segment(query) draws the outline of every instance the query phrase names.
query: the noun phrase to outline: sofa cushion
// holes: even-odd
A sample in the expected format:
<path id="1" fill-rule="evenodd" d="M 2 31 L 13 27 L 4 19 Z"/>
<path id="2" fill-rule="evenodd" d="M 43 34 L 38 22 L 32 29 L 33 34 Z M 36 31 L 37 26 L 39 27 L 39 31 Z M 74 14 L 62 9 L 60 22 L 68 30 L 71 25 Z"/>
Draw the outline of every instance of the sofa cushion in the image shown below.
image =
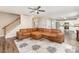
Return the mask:
<path id="1" fill-rule="evenodd" d="M 48 33 L 52 32 L 51 29 L 44 29 L 44 32 L 50 32 Z"/>
<path id="2" fill-rule="evenodd" d="M 38 28 L 38 31 L 43 32 L 44 32 L 44 28 Z"/>
<path id="3" fill-rule="evenodd" d="M 29 28 L 25 30 L 28 32 L 32 32 L 32 28 Z"/>
<path id="4" fill-rule="evenodd" d="M 58 33 L 62 31 L 55 29 L 51 29 L 52 34 L 53 33 Z"/>
<path id="5" fill-rule="evenodd" d="M 38 35 L 36 36 L 41 35 L 42 35 L 42 33 L 38 31 L 31 32 L 32 35 Z"/>
<path id="6" fill-rule="evenodd" d="M 32 31 L 37 31 L 39 29 L 37 28 L 32 28 Z"/>
<path id="7" fill-rule="evenodd" d="M 20 32 L 27 32 L 27 30 L 25 29 L 20 29 Z"/>
<path id="8" fill-rule="evenodd" d="M 57 34 L 55 33 L 50 33 L 46 32 L 46 34 L 44 31 L 43 35 L 50 37 L 57 37 Z"/>
<path id="9" fill-rule="evenodd" d="M 32 32 L 32 28 L 27 28 L 29 29 L 20 29 L 21 32 Z"/>
<path id="10" fill-rule="evenodd" d="M 30 35 L 30 33 L 26 32 L 24 33 L 23 31 L 22 35 L 25 36 Z"/>

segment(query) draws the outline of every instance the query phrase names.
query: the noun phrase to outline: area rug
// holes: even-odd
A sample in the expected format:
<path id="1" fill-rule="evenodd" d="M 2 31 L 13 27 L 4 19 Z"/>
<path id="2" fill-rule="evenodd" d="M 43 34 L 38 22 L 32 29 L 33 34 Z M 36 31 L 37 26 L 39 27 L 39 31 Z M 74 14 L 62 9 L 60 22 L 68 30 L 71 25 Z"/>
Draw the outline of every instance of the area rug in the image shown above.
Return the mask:
<path id="1" fill-rule="evenodd" d="M 68 44 L 65 42 L 64 42 L 60 44 L 61 43 L 52 42 L 48 40 L 43 38 L 39 40 L 36 40 L 29 38 L 25 39 L 24 39 L 20 41 L 16 40 L 14 40 L 15 43 L 20 53 L 74 53 L 75 51 L 74 47 L 73 46 Z"/>

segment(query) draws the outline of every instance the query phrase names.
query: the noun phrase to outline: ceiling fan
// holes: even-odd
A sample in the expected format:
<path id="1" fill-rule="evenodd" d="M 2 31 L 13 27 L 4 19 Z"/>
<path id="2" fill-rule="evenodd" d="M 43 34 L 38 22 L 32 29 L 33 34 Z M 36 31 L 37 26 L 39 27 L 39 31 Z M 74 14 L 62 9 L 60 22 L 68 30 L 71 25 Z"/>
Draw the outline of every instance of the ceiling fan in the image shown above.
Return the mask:
<path id="1" fill-rule="evenodd" d="M 36 12 L 38 14 L 41 12 L 45 12 L 45 10 L 41 10 L 41 8 L 40 10 L 41 6 L 38 6 L 33 8 L 29 7 L 27 8 L 31 10 L 30 13 Z"/>

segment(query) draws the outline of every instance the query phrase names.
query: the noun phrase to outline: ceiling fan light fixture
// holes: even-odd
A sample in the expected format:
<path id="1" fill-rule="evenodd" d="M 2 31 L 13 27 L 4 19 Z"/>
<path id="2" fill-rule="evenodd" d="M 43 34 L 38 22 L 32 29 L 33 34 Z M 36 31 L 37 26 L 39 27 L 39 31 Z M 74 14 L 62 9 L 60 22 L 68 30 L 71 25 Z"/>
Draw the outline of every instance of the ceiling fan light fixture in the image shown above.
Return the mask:
<path id="1" fill-rule="evenodd" d="M 45 10 L 40 10 L 41 6 L 38 6 L 34 8 L 27 8 L 33 10 L 29 12 L 32 13 L 34 12 L 38 14 L 41 12 L 45 12 Z"/>

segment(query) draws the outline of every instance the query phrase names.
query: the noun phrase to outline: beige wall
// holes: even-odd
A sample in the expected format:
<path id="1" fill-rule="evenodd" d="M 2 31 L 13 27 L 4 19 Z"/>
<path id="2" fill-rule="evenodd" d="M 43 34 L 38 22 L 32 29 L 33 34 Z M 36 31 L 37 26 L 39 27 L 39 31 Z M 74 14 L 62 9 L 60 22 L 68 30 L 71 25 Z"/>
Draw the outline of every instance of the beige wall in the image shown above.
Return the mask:
<path id="1" fill-rule="evenodd" d="M 17 15 L 6 13 L 1 13 L 0 11 L 0 36 L 3 36 L 4 34 L 2 27 L 3 29 L 3 27 L 11 22 L 16 19 Z"/>

